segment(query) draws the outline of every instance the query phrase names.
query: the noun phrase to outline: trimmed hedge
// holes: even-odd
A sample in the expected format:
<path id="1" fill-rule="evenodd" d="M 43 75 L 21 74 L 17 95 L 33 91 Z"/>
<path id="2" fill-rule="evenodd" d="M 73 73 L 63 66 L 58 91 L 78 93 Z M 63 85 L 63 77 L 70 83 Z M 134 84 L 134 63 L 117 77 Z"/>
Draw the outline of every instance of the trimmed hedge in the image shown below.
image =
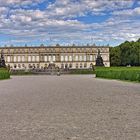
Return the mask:
<path id="1" fill-rule="evenodd" d="M 0 69 L 0 80 L 5 79 L 9 79 L 10 77 L 10 72 L 9 74 L 8 70 L 4 69 Z"/>
<path id="2" fill-rule="evenodd" d="M 138 68 L 113 68 L 115 69 L 111 68 L 106 69 L 108 68 L 105 69 L 105 68 L 102 69 L 100 68 L 96 70 L 96 77 L 106 78 L 111 79 L 118 79 L 123 80 L 136 81 L 140 82 L 140 69 Z"/>
<path id="3" fill-rule="evenodd" d="M 92 69 L 84 69 L 86 70 L 82 69 L 76 69 L 78 70 L 74 69 L 76 70 L 72 70 L 71 69 L 70 74 L 95 74 L 95 70 L 94 72 Z"/>

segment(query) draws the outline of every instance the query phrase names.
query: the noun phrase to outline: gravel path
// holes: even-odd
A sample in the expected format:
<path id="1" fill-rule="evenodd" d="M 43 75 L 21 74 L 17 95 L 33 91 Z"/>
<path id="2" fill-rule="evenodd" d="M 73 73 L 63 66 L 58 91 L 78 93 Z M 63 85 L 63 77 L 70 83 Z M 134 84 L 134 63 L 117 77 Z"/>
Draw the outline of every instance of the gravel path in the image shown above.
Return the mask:
<path id="1" fill-rule="evenodd" d="M 96 79 L 89 75 L 67 75 L 65 76 L 29 76 L 13 77 L 9 80 L 4 80 L 0 81 L 0 140 L 140 140 L 140 84 L 136 83 L 123 82 L 119 81 L 111 80 Z"/>

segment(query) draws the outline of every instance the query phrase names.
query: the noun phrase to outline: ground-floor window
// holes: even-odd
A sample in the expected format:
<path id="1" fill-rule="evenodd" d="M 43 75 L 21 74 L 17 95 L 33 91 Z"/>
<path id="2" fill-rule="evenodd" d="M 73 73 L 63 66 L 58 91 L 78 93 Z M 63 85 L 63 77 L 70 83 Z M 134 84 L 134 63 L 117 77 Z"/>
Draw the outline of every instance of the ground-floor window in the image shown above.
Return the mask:
<path id="1" fill-rule="evenodd" d="M 64 68 L 64 64 L 61 64 L 61 68 L 63 69 Z"/>
<path id="2" fill-rule="evenodd" d="M 76 63 L 76 68 L 78 68 L 78 63 Z"/>
<path id="3" fill-rule="evenodd" d="M 65 68 L 67 69 L 68 68 L 68 64 L 65 64 Z"/>
<path id="4" fill-rule="evenodd" d="M 24 63 L 23 65 L 22 63 L 22 67 L 25 67 Z"/>
<path id="5" fill-rule="evenodd" d="M 87 66 L 87 63 L 84 63 L 84 68 L 88 67 Z"/>
<path id="6" fill-rule="evenodd" d="M 82 63 L 80 63 L 80 68 L 82 68 Z"/>
<path id="7" fill-rule="evenodd" d="M 28 67 L 31 68 L 32 68 L 31 64 L 29 64 Z"/>
<path id="8" fill-rule="evenodd" d="M 21 66 L 22 65 L 18 64 L 18 68 L 21 68 Z"/>
<path id="9" fill-rule="evenodd" d="M 33 68 L 36 68 L 35 65 L 36 64 L 33 64 Z"/>
<path id="10" fill-rule="evenodd" d="M 37 68 L 39 68 L 39 64 L 37 64 Z"/>
<path id="11" fill-rule="evenodd" d="M 18 67 L 16 66 L 18 65 L 14 64 L 14 68 Z"/>
<path id="12" fill-rule="evenodd" d="M 72 64 L 70 62 L 69 67 L 70 68 L 72 68 Z"/>

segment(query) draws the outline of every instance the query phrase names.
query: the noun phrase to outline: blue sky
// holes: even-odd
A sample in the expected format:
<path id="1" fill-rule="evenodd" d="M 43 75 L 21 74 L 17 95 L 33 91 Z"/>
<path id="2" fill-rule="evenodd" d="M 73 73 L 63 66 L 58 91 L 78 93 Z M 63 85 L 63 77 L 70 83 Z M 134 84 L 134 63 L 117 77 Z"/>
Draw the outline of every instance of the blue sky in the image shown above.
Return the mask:
<path id="1" fill-rule="evenodd" d="M 58 44 L 65 45 L 71 44 L 82 45 L 90 44 L 105 45 L 110 44 L 110 46 L 115 46 L 127 40 L 130 41 L 134 41 L 140 38 L 140 0 L 1 0 L 0 3 L 0 46 L 9 45 L 19 46 L 30 45 L 41 45 L 39 44 L 52 45 Z"/>

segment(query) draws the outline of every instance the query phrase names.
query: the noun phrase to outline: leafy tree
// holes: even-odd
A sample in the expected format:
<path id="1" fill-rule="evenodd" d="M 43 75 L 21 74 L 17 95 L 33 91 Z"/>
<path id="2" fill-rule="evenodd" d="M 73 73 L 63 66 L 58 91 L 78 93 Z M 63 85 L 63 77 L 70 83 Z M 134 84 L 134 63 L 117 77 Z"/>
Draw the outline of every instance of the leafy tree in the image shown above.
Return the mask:
<path id="1" fill-rule="evenodd" d="M 127 41 L 126 41 L 118 46 L 110 48 L 110 55 L 111 65 L 114 66 L 124 66 L 129 65 L 136 66 L 140 66 L 140 40 L 139 38 L 136 42 L 132 41 L 131 42 Z"/>

